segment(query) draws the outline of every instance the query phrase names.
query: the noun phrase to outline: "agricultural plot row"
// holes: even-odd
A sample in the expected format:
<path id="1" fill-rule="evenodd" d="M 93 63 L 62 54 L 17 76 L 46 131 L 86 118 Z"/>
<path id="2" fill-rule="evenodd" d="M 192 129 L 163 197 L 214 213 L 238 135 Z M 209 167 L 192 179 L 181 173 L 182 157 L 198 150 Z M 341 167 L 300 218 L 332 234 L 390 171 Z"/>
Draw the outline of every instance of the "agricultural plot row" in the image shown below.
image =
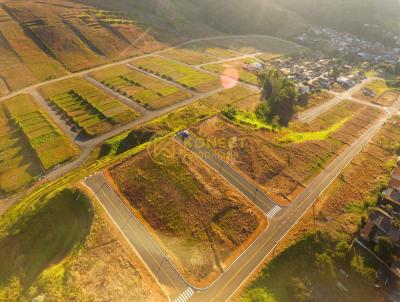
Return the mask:
<path id="1" fill-rule="evenodd" d="M 27 37 L 23 30 L 7 13 L 4 9 L 0 8 L 0 39 L 0 95 L 4 95 L 11 91 L 17 90 L 29 85 L 45 80 L 61 76 L 65 74 L 63 67 L 55 60 L 47 56 L 31 39 Z"/>
<path id="2" fill-rule="evenodd" d="M 4 193 L 11 193 L 29 184 L 36 178 L 40 176 L 43 172 L 52 168 L 57 165 L 68 161 L 78 154 L 77 149 L 44 114 L 36 105 L 29 95 L 20 95 L 5 102 L 0 105 L 0 138 L 1 142 L 0 147 L 0 191 Z"/>
<path id="3" fill-rule="evenodd" d="M 249 127 L 232 123 L 221 117 L 215 117 L 192 127 L 192 131 L 204 138 L 213 141 L 222 138 L 229 141 L 238 137 L 242 138 L 242 144 L 231 149 L 224 145 L 215 145 L 215 150 L 246 177 L 259 184 L 261 188 L 275 200 L 283 204 L 287 204 L 293 201 L 313 178 L 365 130 L 368 125 L 378 118 L 380 111 L 359 105 L 346 102 L 324 114 L 309 125 L 297 124 L 291 125 L 289 129 L 284 129 L 277 132 L 249 129 Z"/>
<path id="4" fill-rule="evenodd" d="M 152 110 L 156 110 L 179 102 L 191 97 L 189 93 L 158 79 L 124 66 L 115 67 L 91 73 L 94 78 L 115 91 L 131 99 Z"/>
<path id="5" fill-rule="evenodd" d="M 41 88 L 41 91 L 48 101 L 50 105 L 56 108 L 64 117 L 67 121 L 75 130 L 79 130 L 90 136 L 95 136 L 107 132 L 115 125 L 125 123 L 133 120 L 138 117 L 138 113 L 113 98 L 84 80 L 80 78 L 76 78 L 71 80 L 67 80 Z"/>
<path id="6" fill-rule="evenodd" d="M 132 61 L 133 65 L 145 71 L 147 71 L 160 76 L 164 78 L 175 82 L 189 89 L 199 92 L 207 92 L 219 87 L 219 79 L 214 76 L 191 68 L 173 61 L 159 57 L 147 57 L 141 59 Z"/>
<path id="7" fill-rule="evenodd" d="M 234 70 L 237 72 L 226 72 L 226 76 L 230 77 L 237 76 L 234 80 L 239 80 L 246 83 L 254 85 L 258 85 L 257 71 L 251 69 L 251 64 L 258 62 L 256 59 L 252 58 L 241 59 L 241 60 L 225 62 L 226 63 L 209 64 L 202 66 L 203 69 L 214 73 L 221 74 L 225 74 L 225 71 L 229 70 Z"/>
<path id="8" fill-rule="evenodd" d="M 163 58 L 164 57 L 191 65 L 196 65 L 208 63 L 218 60 L 218 58 L 214 56 L 204 53 L 189 49 L 183 48 L 176 48 L 162 53 Z"/>

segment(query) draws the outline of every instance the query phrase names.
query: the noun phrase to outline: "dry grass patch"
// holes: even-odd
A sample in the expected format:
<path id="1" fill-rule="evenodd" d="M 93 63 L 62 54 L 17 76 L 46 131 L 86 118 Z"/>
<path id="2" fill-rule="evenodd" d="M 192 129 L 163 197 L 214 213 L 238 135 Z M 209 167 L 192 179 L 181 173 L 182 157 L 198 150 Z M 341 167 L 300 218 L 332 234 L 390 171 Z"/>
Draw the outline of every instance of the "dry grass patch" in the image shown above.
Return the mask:
<path id="1" fill-rule="evenodd" d="M 247 247 L 266 226 L 265 216 L 241 195 L 233 189 L 219 176 L 194 155 L 179 145 L 175 144 L 176 160 L 167 165 L 158 165 L 150 158 L 148 153 L 144 152 L 110 169 L 109 173 L 117 185 L 118 189 L 133 212 L 141 218 L 172 259 L 180 271 L 189 281 L 199 286 L 204 286 L 216 278 L 238 255 L 243 249 Z"/>
<path id="2" fill-rule="evenodd" d="M 275 133 L 270 131 L 257 130 L 231 123 L 220 117 L 215 117 L 191 128 L 195 133 L 213 142 L 216 138 L 228 140 L 237 137 L 244 143 L 234 146 L 232 150 L 224 145 L 215 147 L 216 151 L 246 177 L 260 185 L 262 189 L 276 201 L 285 204 L 292 202 L 302 191 L 308 183 L 366 129 L 379 115 L 380 111 L 355 104 L 344 103 L 321 116 L 310 125 L 296 124 L 291 125 L 290 129 Z M 350 118 L 341 127 L 332 133 L 328 133 L 323 137 L 307 137 L 303 140 L 290 143 L 283 143 L 282 139 L 289 133 L 309 133 L 325 131 L 346 118 Z"/>

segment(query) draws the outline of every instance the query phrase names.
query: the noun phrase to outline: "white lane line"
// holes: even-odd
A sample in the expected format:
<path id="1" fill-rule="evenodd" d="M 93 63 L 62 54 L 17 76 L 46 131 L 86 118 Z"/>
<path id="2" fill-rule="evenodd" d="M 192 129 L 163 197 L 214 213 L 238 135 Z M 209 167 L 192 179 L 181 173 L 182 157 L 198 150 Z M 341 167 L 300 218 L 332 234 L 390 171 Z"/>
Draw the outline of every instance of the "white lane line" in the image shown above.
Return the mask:
<path id="1" fill-rule="evenodd" d="M 185 302 L 191 298 L 194 294 L 195 293 L 192 288 L 188 287 L 185 291 L 178 296 L 173 302 Z"/>
<path id="2" fill-rule="evenodd" d="M 267 213 L 267 217 L 269 218 L 273 218 L 281 209 L 281 207 L 280 207 L 276 205 L 277 206 L 275 206 Z"/>

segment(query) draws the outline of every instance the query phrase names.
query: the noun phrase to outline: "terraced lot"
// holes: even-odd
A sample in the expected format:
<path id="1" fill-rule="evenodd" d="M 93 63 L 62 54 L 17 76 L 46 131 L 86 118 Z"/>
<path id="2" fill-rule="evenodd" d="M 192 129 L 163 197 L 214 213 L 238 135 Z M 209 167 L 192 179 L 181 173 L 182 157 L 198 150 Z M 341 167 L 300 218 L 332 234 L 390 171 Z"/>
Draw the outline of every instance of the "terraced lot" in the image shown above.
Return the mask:
<path id="1" fill-rule="evenodd" d="M 250 84 L 254 85 L 258 85 L 258 81 L 257 72 L 246 69 L 247 65 L 258 62 L 258 60 L 251 58 L 241 59 L 241 60 L 225 62 L 226 63 L 210 64 L 204 65 L 202 68 L 205 70 L 219 74 L 224 74 L 224 71 L 228 69 L 236 69 L 238 73 L 240 81 Z"/>
<path id="2" fill-rule="evenodd" d="M 252 204 L 245 199 L 199 159 L 194 155 L 179 145 L 170 145 L 166 148 L 170 151 L 176 151 L 176 159 L 167 165 L 160 165 L 153 161 L 148 152 L 143 152 L 110 169 L 109 173 L 127 204 L 136 215 L 143 219 L 161 245 L 168 251 L 168 255 L 174 262 L 182 273 L 192 282 L 201 286 L 216 278 L 226 266 L 238 256 L 239 251 L 247 247 L 265 227 L 267 222 L 264 215 Z"/>
<path id="3" fill-rule="evenodd" d="M 17 22 L 41 48 L 45 50 L 48 57 L 53 57 L 61 63 L 68 70 L 74 72 L 86 69 L 112 61 L 162 49 L 165 45 L 157 41 L 149 32 L 145 32 L 131 19 L 122 14 L 97 9 L 71 1 L 54 0 L 56 1 L 8 1 L 3 4 Z"/>
<path id="4" fill-rule="evenodd" d="M 14 91 L 37 82 L 64 75 L 65 72 L 62 66 L 55 60 L 47 56 L 25 33 L 22 27 L 10 17 L 4 9 L 0 7 L 0 95 L 5 95 L 10 91 Z"/>
<path id="5" fill-rule="evenodd" d="M 147 71 L 173 81 L 189 89 L 199 92 L 207 92 L 219 87 L 220 83 L 219 79 L 214 76 L 191 68 L 171 60 L 166 59 L 159 57 L 147 57 L 141 59 L 132 61 L 131 64 L 145 71 Z"/>
<path id="6" fill-rule="evenodd" d="M 218 58 L 214 56 L 204 53 L 193 50 L 182 48 L 177 48 L 170 50 L 167 52 L 163 52 L 162 55 L 164 57 L 181 62 L 191 65 L 197 65 L 212 62 L 218 60 Z"/>
<path id="7" fill-rule="evenodd" d="M 6 193 L 11 193 L 16 191 L 31 183 L 45 171 L 57 165 L 68 161 L 78 154 L 78 150 L 40 110 L 33 101 L 29 95 L 20 95 L 4 102 L 0 106 L 0 192 Z"/>
<path id="8" fill-rule="evenodd" d="M 287 204 L 293 201 L 309 182 L 345 148 L 359 136 L 380 114 L 378 110 L 356 104 L 345 102 L 319 117 L 311 125 L 293 124 L 290 128 L 275 132 L 264 130 L 255 130 L 250 127 L 236 123 L 232 123 L 221 117 L 214 117 L 192 127 L 191 130 L 213 143 L 218 139 L 230 140 L 240 137 L 244 143 L 231 149 L 224 145 L 215 145 L 215 150 L 246 177 L 259 184 L 262 189 L 277 201 L 283 204 Z"/>
<path id="9" fill-rule="evenodd" d="M 41 93 L 46 97 L 49 104 L 58 110 L 58 111 L 75 130 L 83 131 L 86 135 L 95 136 L 111 130 L 113 126 L 131 121 L 137 118 L 139 114 L 131 109 L 127 105 L 121 103 L 81 78 L 74 78 L 46 86 L 40 89 Z"/>
<path id="10" fill-rule="evenodd" d="M 191 94 L 156 78 L 152 77 L 122 65 L 115 67 L 95 72 L 91 74 L 94 78 L 115 91 L 122 94 L 148 108 L 148 109 L 155 110 L 180 102 L 191 97 Z"/>

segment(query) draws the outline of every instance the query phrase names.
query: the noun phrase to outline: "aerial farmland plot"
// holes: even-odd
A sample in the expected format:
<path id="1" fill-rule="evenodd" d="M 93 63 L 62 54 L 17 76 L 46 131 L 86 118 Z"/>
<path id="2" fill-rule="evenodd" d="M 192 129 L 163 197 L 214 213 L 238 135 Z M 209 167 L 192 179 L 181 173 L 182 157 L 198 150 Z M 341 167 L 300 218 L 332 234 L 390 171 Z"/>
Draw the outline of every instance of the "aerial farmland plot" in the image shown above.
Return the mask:
<path id="1" fill-rule="evenodd" d="M 304 47 L 292 42 L 274 37 L 262 36 L 256 37 L 243 37 L 215 39 L 211 42 L 221 48 L 229 49 L 243 54 L 253 54 L 260 53 L 273 54 L 279 56 L 285 54 L 292 54 L 306 49 Z"/>
<path id="2" fill-rule="evenodd" d="M 108 87 L 138 103 L 151 110 L 157 110 L 162 108 L 182 101 L 191 97 L 191 94 L 156 78 L 147 75 L 143 73 L 128 67 L 122 65 L 118 66 L 94 72 L 91 76 Z"/>
<path id="3" fill-rule="evenodd" d="M 197 92 L 207 92 L 215 89 L 220 86 L 220 81 L 217 77 L 191 68 L 171 60 L 158 57 L 146 57 L 131 62 L 131 64 L 143 70 L 160 76 L 164 78 L 175 82 L 187 88 Z"/>
<path id="4" fill-rule="evenodd" d="M 237 70 L 239 76 L 239 80 L 246 83 L 254 85 L 258 85 L 258 80 L 257 71 L 250 70 L 247 66 L 248 66 L 259 61 L 254 58 L 244 58 L 246 59 L 235 60 L 222 63 L 209 64 L 202 66 L 202 69 L 218 74 L 223 74 L 225 70 L 229 69 L 233 69 Z"/>
<path id="5" fill-rule="evenodd" d="M 83 131 L 87 136 L 95 136 L 109 131 L 116 125 L 126 123 L 134 120 L 140 115 L 135 111 L 121 103 L 81 78 L 75 78 L 42 87 L 40 90 L 51 106 L 57 109 L 59 112 L 75 130 Z"/>
<path id="6" fill-rule="evenodd" d="M 225 59 L 234 58 L 242 55 L 242 54 L 229 48 L 223 47 L 218 46 L 218 43 L 214 43 L 213 41 L 203 41 L 199 42 L 193 42 L 185 45 L 185 48 L 188 49 L 193 50 L 207 54 L 221 59 Z"/>
<path id="7" fill-rule="evenodd" d="M 191 65 L 197 65 L 212 62 L 217 60 L 220 59 L 216 57 L 208 54 L 189 49 L 183 48 L 175 48 L 173 49 L 162 53 L 161 55 L 167 58 L 171 59 Z"/>
<path id="8" fill-rule="evenodd" d="M 276 132 L 271 131 L 266 128 L 258 129 L 245 119 L 240 123 L 233 123 L 222 117 L 214 117 L 192 127 L 191 130 L 205 139 L 213 141 L 217 138 L 223 138 L 227 140 L 239 137 L 245 141 L 241 146 L 236 146 L 234 150 L 230 150 L 225 146 L 214 146 L 216 152 L 235 167 L 244 176 L 260 185 L 263 190 L 276 201 L 284 205 L 291 203 L 303 190 L 307 184 L 339 154 L 345 148 L 359 136 L 372 122 L 378 118 L 381 112 L 379 110 L 348 102 L 345 102 L 325 113 L 308 125 L 298 124 L 293 124 L 289 127 Z"/>
<path id="9" fill-rule="evenodd" d="M 110 169 L 108 173 L 110 181 L 131 210 L 146 226 L 158 242 L 166 251 L 178 269 L 189 281 L 198 286 L 203 286 L 218 277 L 221 273 L 256 237 L 266 226 L 267 222 L 265 216 L 250 202 L 245 199 L 218 175 L 194 155 L 180 145 L 167 147 L 176 151 L 176 159 L 164 166 L 153 161 L 148 152 L 145 151 L 125 161 Z"/>
<path id="10" fill-rule="evenodd" d="M 78 154 L 78 150 L 41 110 L 37 106 L 32 99 L 30 95 L 20 95 L 10 99 L 0 105 L 0 138 L 1 142 L 0 151 L 0 192 L 7 194 L 15 192 L 31 183 L 44 172 L 60 164 L 67 162 Z"/>

